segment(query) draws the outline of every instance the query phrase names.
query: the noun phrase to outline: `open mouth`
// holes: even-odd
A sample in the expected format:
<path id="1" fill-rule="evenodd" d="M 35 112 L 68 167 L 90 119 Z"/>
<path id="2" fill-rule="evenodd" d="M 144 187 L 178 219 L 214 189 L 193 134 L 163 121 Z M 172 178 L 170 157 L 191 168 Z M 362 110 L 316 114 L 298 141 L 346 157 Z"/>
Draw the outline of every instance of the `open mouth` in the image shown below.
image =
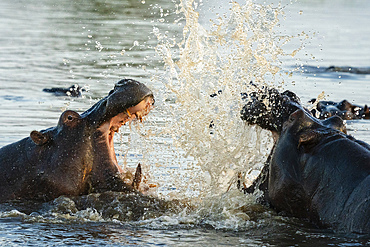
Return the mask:
<path id="1" fill-rule="evenodd" d="M 118 164 L 118 163 L 115 152 L 114 145 L 114 134 L 119 132 L 120 127 L 125 124 L 126 121 L 127 123 L 127 116 L 125 116 L 125 115 L 121 113 L 116 116 L 112 118 L 109 122 L 108 130 L 106 134 L 107 134 L 107 141 L 109 153 L 109 155 L 114 164 L 118 167 L 119 171 L 121 172 L 123 171 L 121 167 Z"/>
<path id="2" fill-rule="evenodd" d="M 110 128 L 108 136 L 108 140 L 107 141 L 109 153 L 110 158 L 113 162 L 118 168 L 121 173 L 123 171 L 119 165 L 116 157 L 114 146 L 114 136 L 115 132 L 118 132 L 118 128 Z M 113 125 L 112 127 L 114 127 Z"/>
<path id="3" fill-rule="evenodd" d="M 152 108 L 154 101 L 152 98 L 147 98 L 149 99 L 144 100 L 137 105 L 128 109 L 127 109 L 113 117 L 109 120 L 102 124 L 99 129 L 102 133 L 104 137 L 103 137 L 106 147 L 108 150 L 109 159 L 117 166 L 119 171 L 123 172 L 122 168 L 118 164 L 115 152 L 114 145 L 114 134 L 119 132 L 119 130 L 124 124 L 128 122 L 137 120 L 141 122 L 143 121 L 143 117 L 147 115 Z"/>
<path id="4" fill-rule="evenodd" d="M 119 132 L 120 127 L 128 121 L 128 116 L 124 113 L 119 113 L 119 114 L 102 124 L 98 128 L 98 132 L 99 134 L 95 142 L 97 146 L 96 153 L 95 155 L 99 156 L 103 162 L 109 162 L 117 167 L 120 174 L 124 171 L 118 164 L 115 151 L 114 144 L 114 136 L 116 132 Z"/>

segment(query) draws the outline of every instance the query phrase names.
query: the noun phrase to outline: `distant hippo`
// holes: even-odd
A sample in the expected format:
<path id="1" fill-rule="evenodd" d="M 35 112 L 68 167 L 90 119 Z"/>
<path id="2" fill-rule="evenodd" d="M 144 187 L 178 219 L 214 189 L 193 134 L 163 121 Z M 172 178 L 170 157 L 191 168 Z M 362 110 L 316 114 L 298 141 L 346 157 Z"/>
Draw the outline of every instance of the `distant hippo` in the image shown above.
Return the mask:
<path id="1" fill-rule="evenodd" d="M 325 69 L 326 72 L 342 72 L 346 73 L 361 74 L 370 74 L 370 68 L 368 67 L 361 67 L 343 66 L 331 66 Z"/>
<path id="2" fill-rule="evenodd" d="M 95 104 L 81 115 L 74 111 L 68 110 L 62 113 L 57 126 L 41 131 L 32 131 L 30 136 L 0 149 L 0 202 L 16 199 L 33 199 L 47 201 L 63 195 L 71 196 L 87 194 L 91 192 L 116 191 L 132 191 L 136 184 L 126 184 L 123 180 L 122 168 L 117 164 L 113 140 L 114 133 L 126 122 L 136 118 L 140 119 L 149 112 L 154 102 L 153 94 L 144 84 L 130 79 L 125 79 L 118 82 L 106 97 Z M 134 183 L 138 183 L 142 167 L 138 166 L 137 173 L 134 177 Z"/>
<path id="3" fill-rule="evenodd" d="M 370 145 L 343 133 L 344 125 L 338 115 L 324 121 L 315 118 L 299 104 L 299 100 L 294 93 L 288 91 L 280 94 L 277 90 L 269 90 L 254 94 L 241 111 L 242 119 L 251 124 L 256 124 L 273 132 L 276 138 L 274 147 L 260 175 L 249 188 L 244 188 L 245 192 L 252 194 L 256 188 L 264 191 L 263 201 L 276 210 L 300 218 L 306 218 L 320 227 L 330 228 L 336 231 L 370 234 Z"/>
<path id="4" fill-rule="evenodd" d="M 66 96 L 75 97 L 79 97 L 83 94 L 81 93 L 87 90 L 80 86 L 76 84 L 74 85 L 73 85 L 68 88 L 46 88 L 42 90 L 45 92 L 52 93 L 57 96 Z"/>
<path id="5" fill-rule="evenodd" d="M 313 110 L 312 113 L 315 114 L 317 109 L 319 113 L 317 117 L 321 119 L 325 119 L 330 117 L 336 115 L 340 116 L 343 120 L 362 119 L 370 119 L 370 113 L 369 108 L 366 104 L 364 107 L 352 104 L 346 100 L 344 100 L 340 102 L 326 101 L 319 101 L 316 106 L 316 110 Z M 313 99 L 309 102 L 313 103 L 317 100 Z"/>

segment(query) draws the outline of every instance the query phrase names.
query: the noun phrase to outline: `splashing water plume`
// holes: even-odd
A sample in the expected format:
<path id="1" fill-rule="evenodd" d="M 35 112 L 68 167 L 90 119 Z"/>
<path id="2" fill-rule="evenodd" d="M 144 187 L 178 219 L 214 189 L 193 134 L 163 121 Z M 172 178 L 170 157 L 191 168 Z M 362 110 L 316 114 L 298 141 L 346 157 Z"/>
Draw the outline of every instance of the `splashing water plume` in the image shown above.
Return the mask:
<path id="1" fill-rule="evenodd" d="M 192 181 L 202 196 L 219 194 L 227 191 L 230 182 L 234 180 L 239 172 L 245 175 L 251 171 L 260 169 L 271 147 L 270 134 L 258 128 L 247 126 L 240 120 L 240 110 L 243 104 L 242 93 L 247 93 L 257 89 L 249 82 L 252 81 L 260 87 L 271 84 L 280 72 L 278 56 L 285 55 L 281 47 L 289 41 L 290 37 L 276 35 L 273 30 L 278 24 L 278 17 L 283 14 L 280 6 L 275 8 L 271 5 L 262 5 L 247 1 L 243 6 L 235 2 L 230 3 L 230 12 L 229 17 L 225 14 L 211 21 L 211 26 L 208 30 L 200 24 L 197 8 L 203 5 L 191 0 L 181 2 L 178 6 L 178 12 L 184 16 L 179 21 L 185 20 L 182 39 L 179 41 L 169 38 L 155 30 L 159 43 L 155 50 L 161 56 L 165 64 L 166 73 L 161 79 L 168 90 L 176 99 L 176 104 L 170 103 L 166 106 L 169 110 L 174 120 L 170 123 L 170 131 L 175 142 L 186 153 L 186 157 L 193 157 L 202 172 L 195 168 Z"/>
<path id="2" fill-rule="evenodd" d="M 157 36 L 158 44 L 155 50 L 164 64 L 164 73 L 153 75 L 152 81 L 161 82 L 164 87 L 155 92 L 157 102 L 152 114 L 148 115 L 143 127 L 140 123 L 120 137 L 127 141 L 119 141 L 130 146 L 130 153 L 133 149 L 141 150 L 145 147 L 140 163 L 158 186 L 157 195 L 170 199 L 180 199 L 195 206 L 185 207 L 184 211 L 171 217 L 166 216 L 140 223 L 152 225 L 180 224 L 208 224 L 221 229 L 243 229 L 254 226 L 250 220 L 255 212 L 255 196 L 247 196 L 236 190 L 236 182 L 240 174 L 246 185 L 250 184 L 260 171 L 272 147 L 271 133 L 256 126 L 248 126 L 240 118 L 240 111 L 245 102 L 247 94 L 265 86 L 281 87 L 281 83 L 275 85 L 274 81 L 282 81 L 280 68 L 281 64 L 279 56 L 293 56 L 296 52 L 285 54 L 282 47 L 295 37 L 277 35 L 273 29 L 279 25 L 279 18 L 283 15 L 282 6 L 262 5 L 247 0 L 244 5 L 231 1 L 228 13 L 218 14 L 204 25 L 200 20 L 207 8 L 202 2 L 197 3 L 193 0 L 183 1 L 176 5 L 178 19 L 174 23 L 179 26 L 183 26 L 181 38 L 175 35 L 172 38 L 167 30 L 161 31 L 159 27 L 153 27 L 153 33 Z M 130 163 L 129 152 L 124 152 L 124 163 Z M 125 150 L 129 147 L 124 144 L 121 148 Z"/>

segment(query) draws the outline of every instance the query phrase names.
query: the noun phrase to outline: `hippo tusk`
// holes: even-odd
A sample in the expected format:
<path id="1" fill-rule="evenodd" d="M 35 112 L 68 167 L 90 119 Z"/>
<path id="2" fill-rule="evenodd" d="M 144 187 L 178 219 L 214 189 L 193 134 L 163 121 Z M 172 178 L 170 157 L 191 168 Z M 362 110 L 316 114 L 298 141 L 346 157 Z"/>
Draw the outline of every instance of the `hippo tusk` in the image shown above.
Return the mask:
<path id="1" fill-rule="evenodd" d="M 132 184 L 132 187 L 137 190 L 138 190 L 138 188 L 140 184 L 142 177 L 142 173 L 141 164 L 139 163 L 136 169 L 136 170 Z"/>

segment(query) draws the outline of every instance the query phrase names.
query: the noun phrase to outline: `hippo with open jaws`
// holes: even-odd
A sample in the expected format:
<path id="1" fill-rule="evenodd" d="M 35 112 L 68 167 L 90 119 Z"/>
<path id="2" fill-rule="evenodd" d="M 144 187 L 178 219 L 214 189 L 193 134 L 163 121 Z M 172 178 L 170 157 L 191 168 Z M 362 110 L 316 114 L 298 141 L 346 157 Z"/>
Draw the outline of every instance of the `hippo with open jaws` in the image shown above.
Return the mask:
<path id="1" fill-rule="evenodd" d="M 298 97 L 293 93 L 289 91 L 281 93 L 274 89 L 269 89 L 264 92 L 252 93 L 249 101 L 243 108 L 241 112 L 241 118 L 250 124 L 256 124 L 265 129 L 272 131 L 275 138 L 275 144 L 260 174 L 250 187 L 242 189 L 247 193 L 252 193 L 257 189 L 262 190 L 264 194 L 261 200 L 276 210 L 290 216 L 308 219 L 319 227 L 329 228 L 339 232 L 369 234 L 370 230 L 370 145 L 343 133 L 345 129 L 342 119 L 336 115 L 326 120 L 320 120 L 312 116 L 309 111 L 305 109 L 300 105 Z"/>
<path id="2" fill-rule="evenodd" d="M 40 131 L 32 131 L 29 137 L 8 145 L 0 149 L 0 202 L 15 200 L 27 200 L 31 199 L 49 201 L 62 195 L 71 196 L 83 195 L 93 192 L 116 191 L 125 192 L 134 191 L 141 176 L 141 168 L 139 164 L 132 184 L 125 184 L 122 168 L 118 165 L 114 149 L 113 136 L 124 123 L 135 118 L 140 119 L 148 113 L 154 103 L 153 92 L 143 84 L 135 80 L 125 79 L 118 82 L 109 94 L 80 115 L 74 111 L 68 110 L 62 113 L 57 126 Z"/>
<path id="3" fill-rule="evenodd" d="M 355 105 L 346 100 L 343 100 L 339 102 L 329 101 L 317 101 L 316 108 L 311 111 L 315 116 L 318 111 L 317 117 L 320 119 L 326 119 L 332 116 L 336 115 L 340 116 L 343 120 L 366 119 L 370 119 L 370 111 L 368 106 L 366 104 L 364 107 L 357 105 Z M 309 101 L 314 104 L 317 99 L 313 99 Z"/>

